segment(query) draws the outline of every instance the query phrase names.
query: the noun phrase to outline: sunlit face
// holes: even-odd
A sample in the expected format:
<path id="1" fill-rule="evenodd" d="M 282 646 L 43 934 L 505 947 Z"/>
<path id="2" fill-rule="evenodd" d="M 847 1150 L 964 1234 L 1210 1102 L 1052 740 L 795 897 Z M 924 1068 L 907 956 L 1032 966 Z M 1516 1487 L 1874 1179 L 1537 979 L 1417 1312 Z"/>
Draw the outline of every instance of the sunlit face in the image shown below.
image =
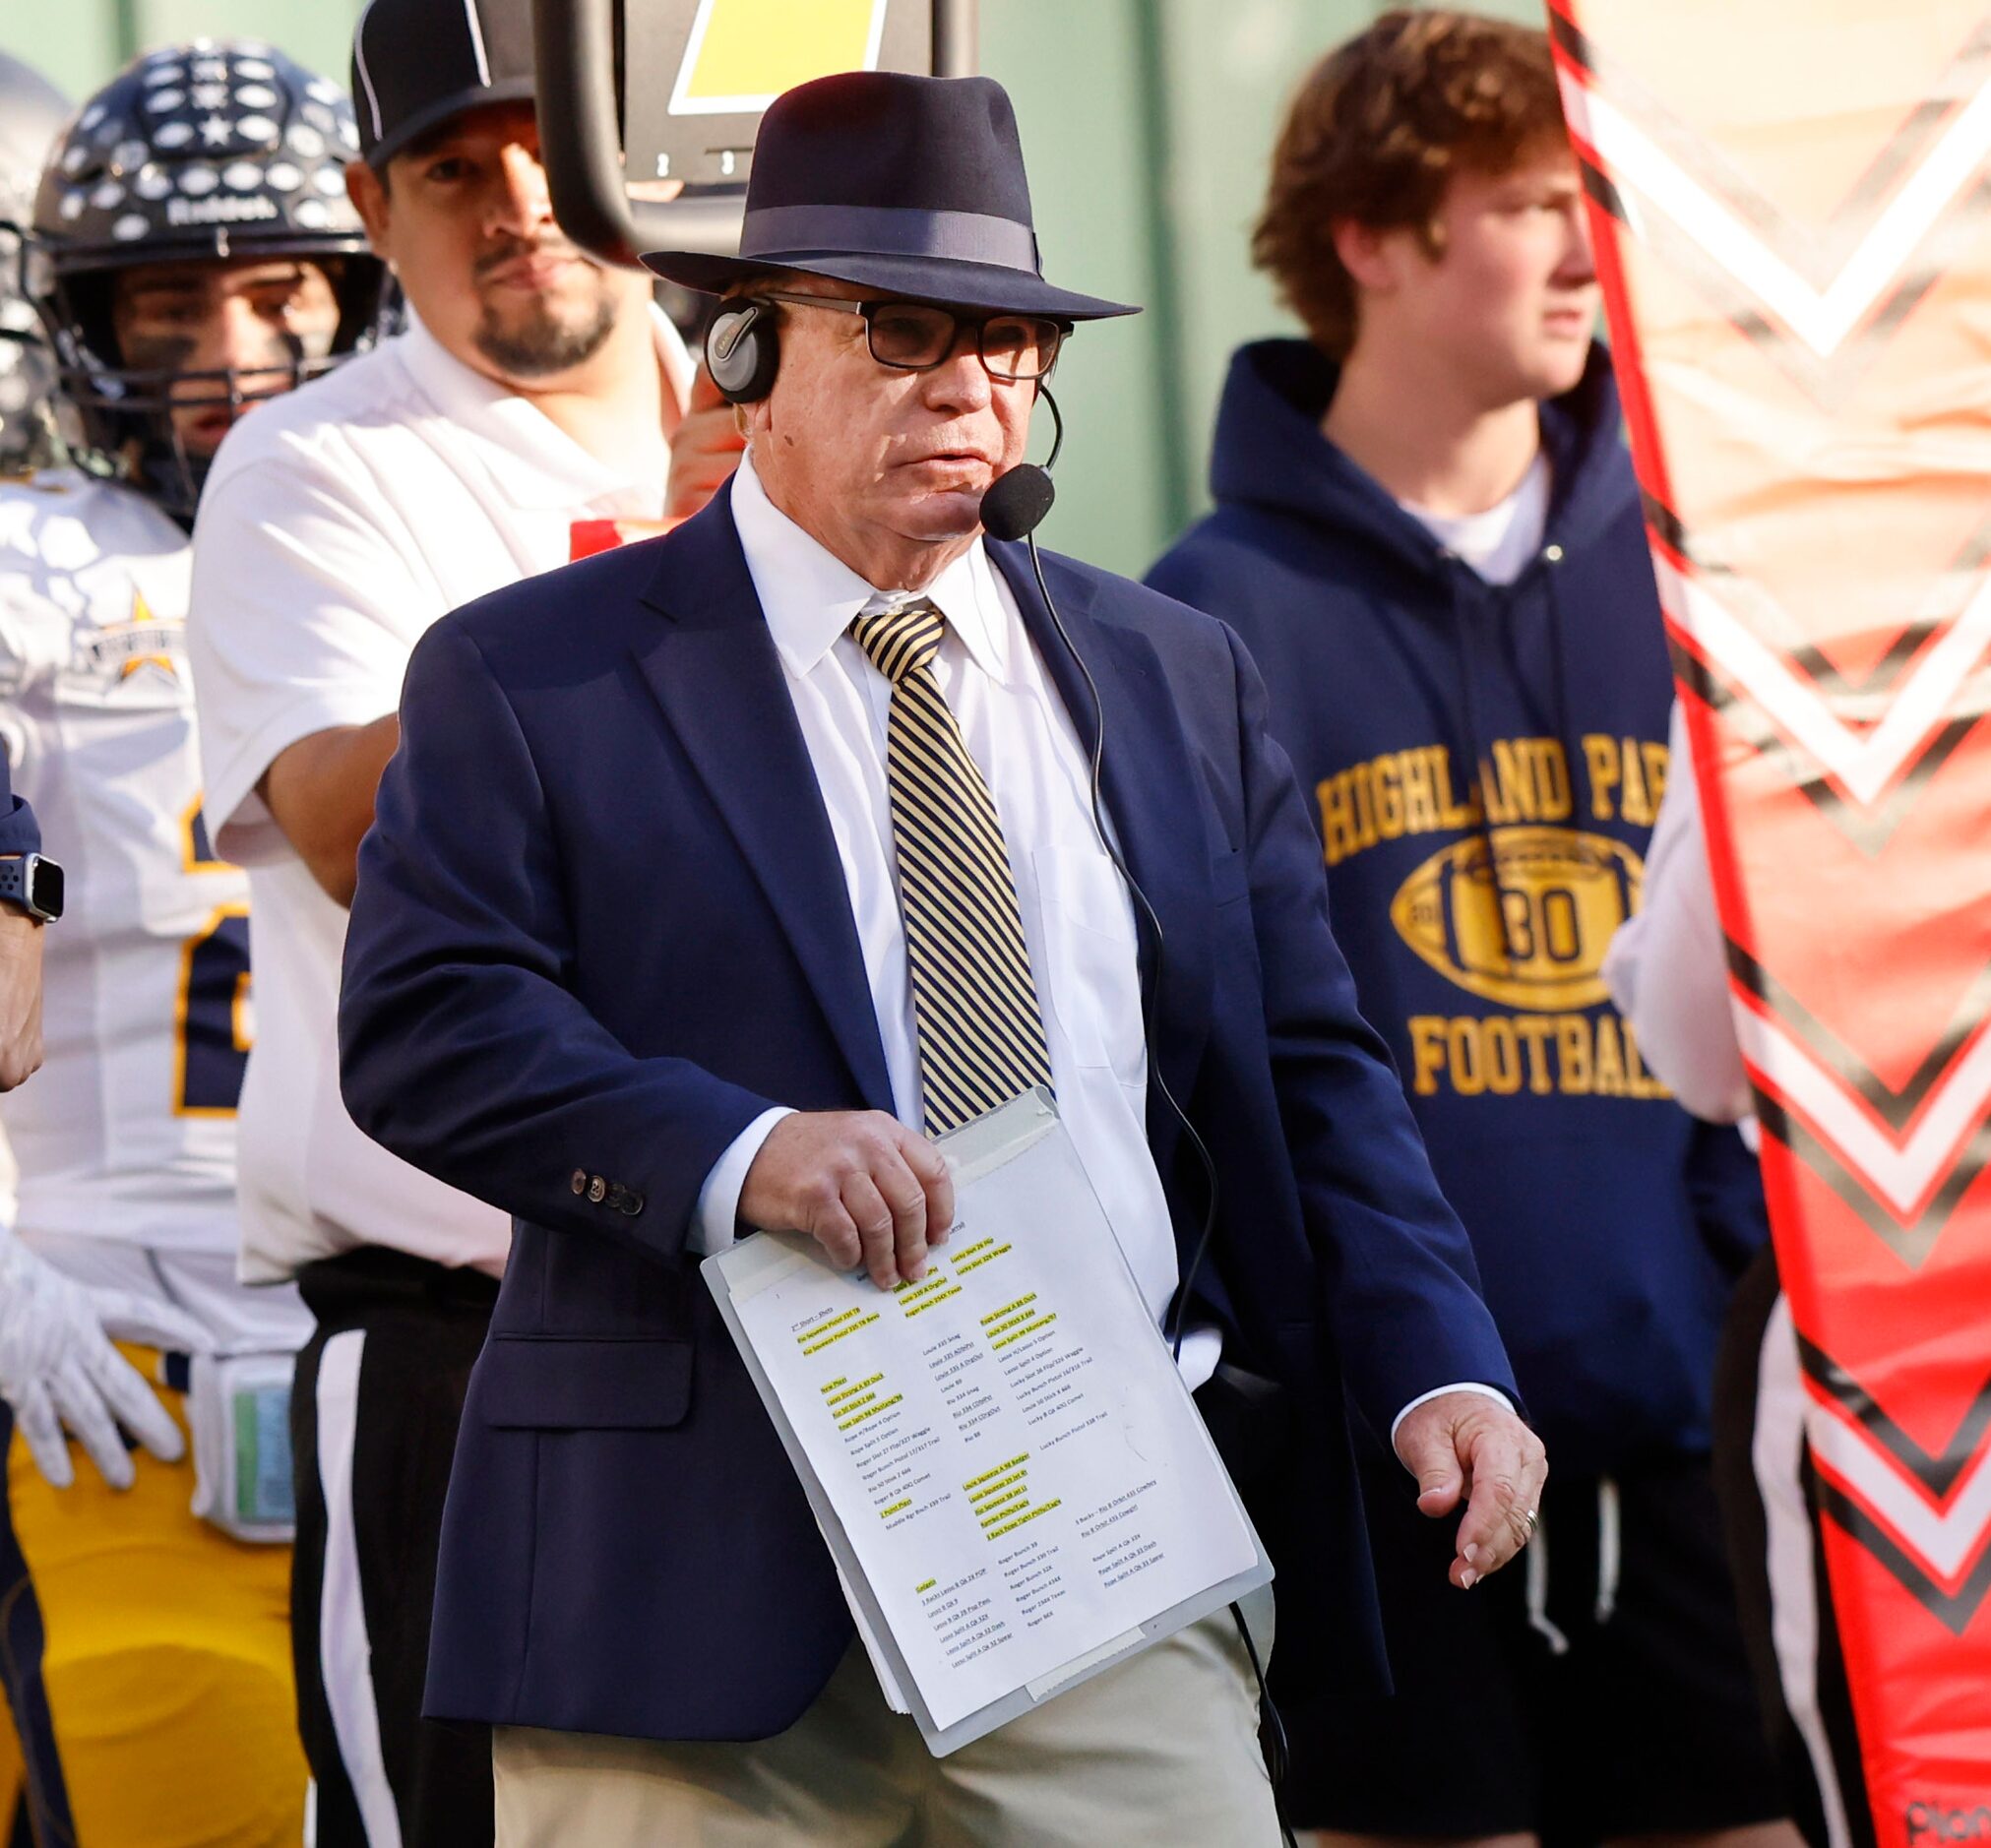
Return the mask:
<path id="1" fill-rule="evenodd" d="M 1388 312 L 1397 338 L 1468 386 L 1486 408 L 1556 396 L 1575 386 L 1586 364 L 1599 305 L 1599 292 L 1585 219 L 1577 165 L 1565 146 L 1547 146 L 1500 175 L 1461 170 L 1448 183 L 1436 219 L 1440 245 L 1435 256 L 1416 231 L 1396 231 L 1379 240 L 1382 290 L 1388 306 L 1365 304 L 1363 312 Z"/>
<path id="2" fill-rule="evenodd" d="M 127 371 L 175 375 L 163 388 L 176 440 L 195 459 L 211 458 L 233 421 L 253 407 L 252 400 L 279 395 L 296 383 L 299 362 L 325 358 L 332 351 L 341 316 L 333 284 L 320 264 L 293 258 L 196 260 L 136 266 L 115 275 L 111 299 L 111 321 L 120 362 Z"/>
<path id="3" fill-rule="evenodd" d="M 490 376 L 521 385 L 545 384 L 585 363 L 605 343 L 622 314 L 640 309 L 648 294 L 644 277 L 606 269 L 568 239 L 553 220 L 532 103 L 512 101 L 466 110 L 390 159 L 385 182 L 361 161 L 347 167 L 348 188 L 376 253 L 393 264 L 408 301 L 431 334 L 454 355 Z"/>
<path id="4" fill-rule="evenodd" d="M 772 395 L 748 413 L 754 466 L 777 504 L 848 564 L 898 547 L 971 538 L 978 528 L 980 499 L 996 477 L 1023 460 L 1035 394 L 1033 383 L 994 381 L 979 358 L 974 329 L 965 325 L 946 360 L 927 371 L 911 372 L 883 367 L 870 356 L 863 320 L 848 313 L 783 305 L 778 309 L 780 361 Z M 814 276 L 781 284 L 800 292 L 856 300 L 878 293 Z"/>

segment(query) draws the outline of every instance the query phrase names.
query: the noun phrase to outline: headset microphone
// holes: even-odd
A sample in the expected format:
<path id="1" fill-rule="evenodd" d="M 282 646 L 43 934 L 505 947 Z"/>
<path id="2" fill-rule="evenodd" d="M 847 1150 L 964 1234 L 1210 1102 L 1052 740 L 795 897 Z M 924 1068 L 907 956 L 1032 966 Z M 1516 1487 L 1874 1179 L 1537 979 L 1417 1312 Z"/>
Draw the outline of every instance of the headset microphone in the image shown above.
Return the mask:
<path id="1" fill-rule="evenodd" d="M 1039 381 L 1038 394 L 1052 413 L 1054 432 L 1053 446 L 1044 465 L 1021 462 L 1004 472 L 985 493 L 980 504 L 980 522 L 990 537 L 1007 541 L 1027 539 L 1050 511 L 1056 496 L 1051 474 L 1062 449 L 1064 433 L 1060 410 L 1048 387 Z M 1046 591 L 1046 601 L 1069 651 L 1075 652 Z"/>
<path id="2" fill-rule="evenodd" d="M 1001 541 L 1027 538 L 1048 514 L 1056 496 L 1048 470 L 1032 463 L 1021 463 L 1004 472 L 983 496 L 980 506 L 980 521 L 988 535 Z"/>

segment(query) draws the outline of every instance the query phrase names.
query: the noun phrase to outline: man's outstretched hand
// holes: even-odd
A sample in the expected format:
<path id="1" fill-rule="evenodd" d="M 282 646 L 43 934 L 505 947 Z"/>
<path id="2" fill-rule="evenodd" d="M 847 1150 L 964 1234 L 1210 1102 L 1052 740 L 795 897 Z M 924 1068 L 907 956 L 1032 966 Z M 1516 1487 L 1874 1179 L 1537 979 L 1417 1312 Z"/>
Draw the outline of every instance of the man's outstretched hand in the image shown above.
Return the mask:
<path id="1" fill-rule="evenodd" d="M 1394 1438 L 1397 1454 L 1419 1482 L 1418 1509 L 1428 1516 L 1441 1519 L 1466 1501 L 1449 1575 L 1454 1584 L 1465 1589 L 1508 1563 L 1529 1539 L 1548 1468 L 1543 1445 L 1508 1405 L 1482 1393 L 1446 1392 L 1415 1407 L 1400 1422 Z"/>
<path id="2" fill-rule="evenodd" d="M 881 1290 L 923 1276 L 929 1249 L 944 1242 L 954 1219 L 954 1189 L 945 1159 L 929 1140 L 881 1112 L 796 1112 L 777 1123 L 747 1170 L 737 1211 L 748 1224 L 762 1229 L 798 1231 L 812 1237 L 841 1269 L 863 1265 Z"/>

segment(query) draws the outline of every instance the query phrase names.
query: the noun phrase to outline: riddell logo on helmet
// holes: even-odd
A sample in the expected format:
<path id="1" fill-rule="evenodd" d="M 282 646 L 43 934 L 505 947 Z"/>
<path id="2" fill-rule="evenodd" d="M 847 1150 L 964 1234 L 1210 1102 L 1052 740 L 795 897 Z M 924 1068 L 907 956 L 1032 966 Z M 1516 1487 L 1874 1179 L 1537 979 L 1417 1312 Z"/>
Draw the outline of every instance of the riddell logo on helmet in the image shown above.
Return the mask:
<path id="1" fill-rule="evenodd" d="M 166 202 L 166 216 L 169 225 L 178 226 L 270 219 L 279 216 L 275 204 L 267 196 L 256 195 L 248 197 L 219 196 L 196 200 L 174 198 Z"/>
<path id="2" fill-rule="evenodd" d="M 1971 1843 L 1991 1841 L 1991 1806 L 1980 1804 L 1969 1809 L 1950 1808 L 1935 1803 L 1913 1802 L 1906 1807 L 1904 1818 L 1908 1842 Z"/>

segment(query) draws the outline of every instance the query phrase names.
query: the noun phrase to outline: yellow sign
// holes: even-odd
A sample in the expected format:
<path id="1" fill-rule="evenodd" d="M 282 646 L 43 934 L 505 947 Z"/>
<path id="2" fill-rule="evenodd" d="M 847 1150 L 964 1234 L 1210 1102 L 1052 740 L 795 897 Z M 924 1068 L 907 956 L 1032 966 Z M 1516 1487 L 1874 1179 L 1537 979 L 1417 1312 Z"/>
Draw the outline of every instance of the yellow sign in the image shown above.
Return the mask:
<path id="1" fill-rule="evenodd" d="M 763 111 L 778 94 L 798 84 L 838 72 L 875 69 L 888 0 L 701 0 L 669 103 L 673 115 Z"/>
<path id="2" fill-rule="evenodd" d="M 1598 970 L 1616 928 L 1638 908 L 1644 865 L 1636 852 L 1609 837 L 1566 829 L 1526 826 L 1494 828 L 1489 835 L 1463 837 L 1422 862 L 1401 885 L 1391 904 L 1391 920 L 1406 944 L 1425 961 L 1462 989 L 1491 1002 L 1541 1013 L 1586 1008 L 1609 999 Z"/>

